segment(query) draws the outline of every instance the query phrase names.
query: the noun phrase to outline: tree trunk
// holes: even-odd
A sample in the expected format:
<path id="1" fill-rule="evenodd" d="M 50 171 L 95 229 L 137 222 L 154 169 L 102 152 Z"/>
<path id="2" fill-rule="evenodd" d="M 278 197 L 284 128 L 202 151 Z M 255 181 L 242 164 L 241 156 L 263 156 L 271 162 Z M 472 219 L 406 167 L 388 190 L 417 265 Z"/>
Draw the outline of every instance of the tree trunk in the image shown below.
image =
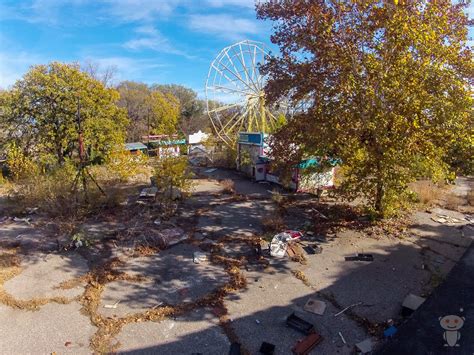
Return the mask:
<path id="1" fill-rule="evenodd" d="M 383 182 L 380 178 L 377 182 L 376 188 L 375 207 L 376 212 L 377 212 L 380 217 L 384 217 L 384 205 L 383 201 L 385 192 L 385 187 Z"/>

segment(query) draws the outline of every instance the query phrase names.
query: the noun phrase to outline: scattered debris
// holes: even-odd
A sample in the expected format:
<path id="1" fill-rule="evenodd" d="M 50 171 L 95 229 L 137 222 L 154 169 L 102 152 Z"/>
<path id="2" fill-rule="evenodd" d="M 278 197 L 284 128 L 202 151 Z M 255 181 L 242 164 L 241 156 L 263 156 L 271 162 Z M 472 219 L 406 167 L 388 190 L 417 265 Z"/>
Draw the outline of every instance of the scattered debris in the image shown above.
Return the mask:
<path id="1" fill-rule="evenodd" d="M 363 341 L 359 342 L 360 343 L 355 344 L 356 349 L 361 353 L 364 354 L 370 353 L 372 350 L 374 345 L 372 339 L 368 338 Z"/>
<path id="2" fill-rule="evenodd" d="M 293 312 L 290 316 L 287 317 L 286 322 L 287 326 L 296 330 L 303 333 L 303 334 L 308 335 L 314 332 L 315 330 L 313 325 L 305 320 L 299 317 Z"/>
<path id="3" fill-rule="evenodd" d="M 229 355 L 241 355 L 241 344 L 236 342 L 233 342 L 231 345 L 229 352 Z"/>
<path id="4" fill-rule="evenodd" d="M 300 340 L 298 340 L 296 344 L 292 349 L 293 354 L 298 355 L 308 355 L 323 339 L 321 335 L 315 332 L 313 332 L 306 337 Z"/>
<path id="5" fill-rule="evenodd" d="M 384 330 L 383 334 L 385 338 L 391 337 L 396 334 L 396 333 L 398 329 L 393 325 L 388 328 Z"/>
<path id="6" fill-rule="evenodd" d="M 287 252 L 288 256 L 292 259 L 296 259 L 298 260 L 304 258 L 303 255 L 303 249 L 297 244 L 293 243 L 289 243 L 287 247 Z"/>
<path id="7" fill-rule="evenodd" d="M 359 253 L 355 256 L 344 257 L 346 261 L 363 261 L 370 262 L 374 260 L 374 258 L 372 254 L 365 254 Z"/>
<path id="8" fill-rule="evenodd" d="M 312 298 L 309 298 L 304 307 L 304 310 L 315 314 L 322 315 L 324 314 L 326 307 L 326 303 Z"/>
<path id="9" fill-rule="evenodd" d="M 302 271 L 298 270 L 292 270 L 291 272 L 295 277 L 303 282 L 306 286 L 311 287 L 311 285 L 308 279 L 304 273 Z"/>
<path id="10" fill-rule="evenodd" d="M 285 233 L 279 233 L 273 237 L 272 241 L 270 244 L 270 255 L 274 257 L 281 258 L 285 256 L 287 250 L 288 242 L 291 238 L 290 236 Z"/>
<path id="11" fill-rule="evenodd" d="M 413 294 L 409 294 L 404 300 L 402 304 L 402 316 L 406 317 L 410 315 L 422 305 L 426 299 L 422 297 Z"/>
<path id="12" fill-rule="evenodd" d="M 31 222 L 31 218 L 21 218 L 15 217 L 14 216 L 13 221 L 18 222 L 23 222 L 29 225 L 31 225 L 30 220 Z"/>
<path id="13" fill-rule="evenodd" d="M 205 173 L 212 173 L 218 169 L 216 168 L 212 168 L 205 170 Z"/>
<path id="14" fill-rule="evenodd" d="M 362 305 L 362 302 L 358 302 L 358 303 L 353 304 L 345 308 L 339 312 L 334 315 L 336 317 L 342 314 L 348 310 L 356 306 Z"/>
<path id="15" fill-rule="evenodd" d="M 322 219 L 329 220 L 329 218 L 314 208 L 310 209 L 313 210 L 311 211 L 317 214 L 317 216 L 318 216 L 322 218 Z"/>
<path id="16" fill-rule="evenodd" d="M 29 207 L 25 208 L 26 213 L 28 214 L 32 214 L 36 213 L 39 209 L 39 207 Z"/>
<path id="17" fill-rule="evenodd" d="M 284 257 L 286 252 L 288 248 L 288 244 L 292 241 L 300 239 L 304 235 L 298 231 L 289 230 L 279 233 L 274 236 L 270 245 L 270 254 L 271 256 L 280 258 Z"/>
<path id="18" fill-rule="evenodd" d="M 161 220 L 160 219 L 156 219 L 154 222 L 155 225 L 161 225 Z"/>
<path id="19" fill-rule="evenodd" d="M 262 342 L 261 346 L 259 350 L 260 353 L 267 355 L 273 355 L 275 350 L 275 345 L 267 342 Z"/>
<path id="20" fill-rule="evenodd" d="M 323 249 L 322 247 L 317 245 L 318 244 L 314 244 L 312 245 L 307 245 L 303 247 L 303 249 L 306 253 L 310 255 L 321 254 Z"/>
<path id="21" fill-rule="evenodd" d="M 0 217 L 0 224 L 1 224 L 5 223 L 10 220 L 10 217 L 6 216 L 2 216 L 4 217 Z"/>
<path id="22" fill-rule="evenodd" d="M 140 193 L 139 197 L 142 198 L 155 198 L 158 191 L 158 188 L 156 187 L 147 187 L 149 188 L 144 188 Z"/>
<path id="23" fill-rule="evenodd" d="M 344 344 L 348 344 L 347 343 L 343 336 L 341 332 L 339 331 L 338 333 L 341 339 Z"/>
<path id="24" fill-rule="evenodd" d="M 116 309 L 120 301 L 117 301 L 117 302 L 111 305 L 107 304 L 103 306 L 104 308 L 111 309 Z"/>
<path id="25" fill-rule="evenodd" d="M 174 228 L 171 228 L 162 230 L 158 232 L 158 234 L 157 238 L 161 248 L 166 248 L 168 247 L 176 244 L 187 239 L 187 235 L 185 234 L 184 230 L 178 227 Z"/>
<path id="26" fill-rule="evenodd" d="M 206 253 L 201 252 L 197 251 L 193 253 L 193 261 L 195 264 L 199 264 L 205 262 L 207 262 L 209 259 L 209 255 Z"/>
<path id="27" fill-rule="evenodd" d="M 446 215 L 438 215 L 434 217 L 431 217 L 432 220 L 441 224 L 454 224 L 463 223 L 463 220 Z"/>

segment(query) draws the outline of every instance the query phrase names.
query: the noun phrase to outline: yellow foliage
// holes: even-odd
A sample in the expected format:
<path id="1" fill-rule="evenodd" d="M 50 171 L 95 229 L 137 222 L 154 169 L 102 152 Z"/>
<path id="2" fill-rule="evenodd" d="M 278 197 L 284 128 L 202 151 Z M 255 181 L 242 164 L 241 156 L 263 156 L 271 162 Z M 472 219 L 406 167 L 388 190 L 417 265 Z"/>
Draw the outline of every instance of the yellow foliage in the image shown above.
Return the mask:
<path id="1" fill-rule="evenodd" d="M 20 147 L 13 143 L 8 150 L 7 155 L 7 165 L 11 175 L 14 181 L 18 181 L 25 178 L 32 176 L 38 173 L 38 168 L 36 164 L 28 157 L 24 154 Z"/>
<path id="2" fill-rule="evenodd" d="M 110 153 L 107 158 L 105 166 L 108 172 L 112 175 L 111 178 L 124 182 L 128 181 L 132 178 L 140 174 L 143 174 L 147 172 L 148 157 L 144 154 L 140 152 L 133 154 L 123 149 L 121 150 L 116 150 Z"/>

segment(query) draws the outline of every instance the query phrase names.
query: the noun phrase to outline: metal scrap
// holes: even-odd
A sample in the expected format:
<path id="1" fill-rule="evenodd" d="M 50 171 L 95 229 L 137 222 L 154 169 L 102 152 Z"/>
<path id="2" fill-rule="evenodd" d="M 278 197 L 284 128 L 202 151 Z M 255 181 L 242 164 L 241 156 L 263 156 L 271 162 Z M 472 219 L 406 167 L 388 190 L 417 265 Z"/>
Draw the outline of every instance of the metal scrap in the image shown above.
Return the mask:
<path id="1" fill-rule="evenodd" d="M 353 304 L 345 308 L 339 312 L 334 315 L 336 317 L 350 309 L 356 306 L 362 305 L 363 303 L 364 302 L 359 302 L 354 304 Z"/>

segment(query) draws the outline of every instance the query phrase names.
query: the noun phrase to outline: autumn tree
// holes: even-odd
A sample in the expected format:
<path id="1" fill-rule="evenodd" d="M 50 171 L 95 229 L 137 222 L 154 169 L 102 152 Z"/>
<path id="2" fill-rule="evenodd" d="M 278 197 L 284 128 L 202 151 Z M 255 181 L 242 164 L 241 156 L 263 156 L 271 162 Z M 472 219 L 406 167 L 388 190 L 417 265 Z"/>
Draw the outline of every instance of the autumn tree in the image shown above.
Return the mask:
<path id="1" fill-rule="evenodd" d="M 210 131 L 210 122 L 205 110 L 205 104 L 204 100 L 199 99 L 196 92 L 193 90 L 184 86 L 175 84 L 168 84 L 164 85 L 153 85 L 151 89 L 166 93 L 171 94 L 179 100 L 180 106 L 180 114 L 178 124 L 179 129 L 185 136 L 196 132 L 199 130 L 206 131 Z"/>
<path id="2" fill-rule="evenodd" d="M 126 109 L 131 123 L 127 135 L 128 141 L 140 141 L 142 136 L 149 134 L 172 134 L 176 133 L 180 114 L 180 101 L 170 92 L 164 92 L 150 88 L 149 86 L 143 83 L 128 81 L 123 81 L 116 87 L 120 94 L 119 106 Z"/>
<path id="3" fill-rule="evenodd" d="M 169 93 L 163 93 L 159 91 L 152 91 L 148 97 L 148 103 L 151 115 L 148 118 L 149 127 L 152 134 L 173 134 L 177 132 L 177 125 L 180 113 L 180 107 L 179 100 L 173 95 Z"/>
<path id="4" fill-rule="evenodd" d="M 292 121 L 276 134 L 273 146 L 274 155 L 287 164 L 293 164 L 303 157 L 310 155 L 337 157 L 341 159 L 344 172 L 343 188 L 349 197 L 364 195 L 376 211 L 382 216 L 390 214 L 407 191 L 407 183 L 421 177 L 441 178 L 449 172 L 449 155 L 454 144 L 461 150 L 472 149 L 473 61 L 471 49 L 467 45 L 469 20 L 465 13 L 468 4 L 445 1 L 407 1 L 397 3 L 386 1 L 319 1 L 288 0 L 260 3 L 257 7 L 258 18 L 274 21 L 274 33 L 270 39 L 279 47 L 280 55 L 273 58 L 261 69 L 270 76 L 265 92 L 271 102 L 288 95 L 294 102 L 305 100 L 309 105 L 308 109 L 296 115 Z"/>
<path id="5" fill-rule="evenodd" d="M 147 84 L 129 81 L 123 81 L 117 87 L 117 89 L 120 94 L 120 98 L 118 102 L 118 105 L 126 110 L 130 121 L 129 127 L 127 131 L 127 141 L 140 141 L 142 136 L 148 134 L 148 118 L 151 114 L 151 110 L 148 104 L 148 96 L 151 94 Z"/>
<path id="6" fill-rule="evenodd" d="M 0 98 L 1 112 L 1 120 L 6 129 L 8 142 L 17 142 L 20 147 L 27 141 L 29 153 L 50 155 L 54 157 L 58 164 L 62 164 L 66 158 L 71 157 L 77 150 L 79 130 L 77 119 L 78 109 L 81 116 L 84 145 L 93 157 L 103 157 L 117 144 L 124 143 L 125 129 L 128 122 L 124 111 L 115 106 L 119 96 L 117 90 L 105 88 L 103 84 L 81 71 L 78 65 L 53 62 L 47 65 L 38 65 L 33 67 L 7 92 L 2 94 Z"/>

